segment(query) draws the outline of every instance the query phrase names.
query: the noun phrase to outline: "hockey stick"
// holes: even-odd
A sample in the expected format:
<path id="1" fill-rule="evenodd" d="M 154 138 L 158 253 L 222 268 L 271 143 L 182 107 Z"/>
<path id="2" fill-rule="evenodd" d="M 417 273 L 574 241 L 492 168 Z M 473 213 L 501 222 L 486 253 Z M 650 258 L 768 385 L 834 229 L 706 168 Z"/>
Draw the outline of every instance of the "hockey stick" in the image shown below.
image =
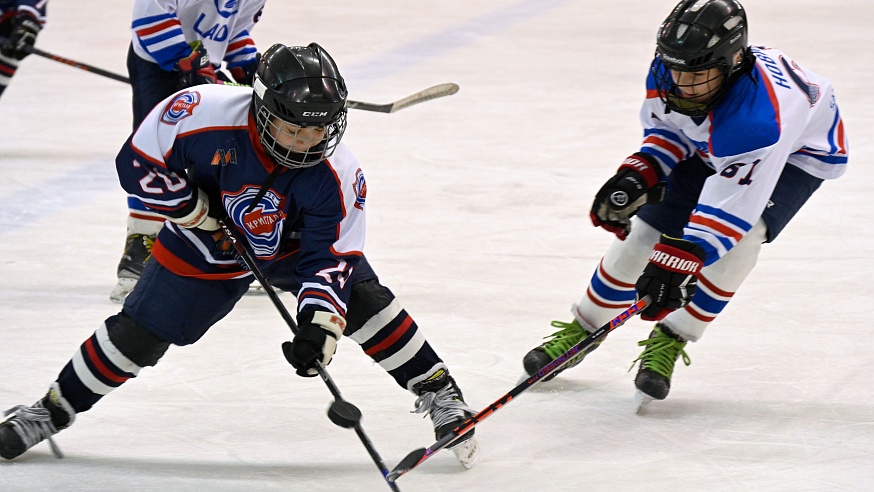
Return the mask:
<path id="1" fill-rule="evenodd" d="M 521 394 L 567 364 L 578 354 L 637 314 L 649 304 L 650 296 L 645 296 L 607 323 L 601 327 L 515 387 L 480 412 L 466 420 L 448 434 L 427 448 L 420 448 L 410 453 L 397 464 L 387 476 L 389 481 L 394 481 L 418 466 L 438 451 L 447 447 L 463 435 L 470 431 L 480 422 L 487 418 Z"/>
<path id="2" fill-rule="evenodd" d="M 130 80 L 126 77 L 97 67 L 63 57 L 46 52 L 31 46 L 25 46 L 24 50 L 31 54 L 33 54 L 56 61 L 61 63 L 106 77 L 115 80 L 129 84 Z M 0 37 L 0 45 L 5 43 L 9 40 L 4 37 Z"/>
<path id="3" fill-rule="evenodd" d="M 375 112 L 392 113 L 413 105 L 433 99 L 448 96 L 457 92 L 459 88 L 457 84 L 451 83 L 443 83 L 429 88 L 394 102 L 385 104 L 377 104 L 351 100 L 347 100 L 347 108 Z M 43 51 L 34 47 L 27 47 L 24 49 L 30 53 L 115 80 L 130 84 L 130 79 L 121 75 L 90 65 Z M 0 37 L 0 44 L 7 42 L 6 38 Z"/>
<path id="4" fill-rule="evenodd" d="M 344 400 L 339 390 L 323 365 L 317 359 L 315 368 L 335 399 L 328 409 L 328 417 L 332 422 L 341 427 L 354 429 L 369 454 L 391 489 L 396 492 L 400 492 L 396 484 L 388 479 L 388 470 L 386 466 L 360 424 L 361 412 L 356 406 Z M 256 278 L 294 334 L 298 331 L 297 325 L 271 285 L 257 266 L 254 259 L 233 231 L 227 224 L 232 223 L 227 215 L 218 222 L 223 230 L 246 265 Z"/>
<path id="5" fill-rule="evenodd" d="M 347 108 L 377 112 L 392 113 L 408 107 L 417 104 L 433 99 L 448 96 L 454 94 L 459 91 L 459 86 L 454 83 L 444 83 L 433 86 L 409 96 L 391 103 L 383 104 L 374 104 L 349 100 L 347 103 Z"/>

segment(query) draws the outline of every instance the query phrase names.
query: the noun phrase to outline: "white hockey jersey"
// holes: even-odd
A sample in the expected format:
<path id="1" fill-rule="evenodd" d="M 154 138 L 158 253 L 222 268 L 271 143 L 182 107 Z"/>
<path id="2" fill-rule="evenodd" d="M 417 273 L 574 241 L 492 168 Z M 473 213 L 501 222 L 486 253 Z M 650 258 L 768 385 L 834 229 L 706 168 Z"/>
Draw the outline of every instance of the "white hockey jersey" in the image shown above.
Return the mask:
<path id="1" fill-rule="evenodd" d="M 157 63 L 165 70 L 172 70 L 176 61 L 190 53 L 189 43 L 201 40 L 212 64 L 217 67 L 225 60 L 228 69 L 246 65 L 254 60 L 257 49 L 250 33 L 260 16 L 266 0 L 134 0 L 132 31 L 132 43 L 135 53 L 142 58 Z"/>
<path id="2" fill-rule="evenodd" d="M 684 238 L 702 245 L 708 255 L 705 264 L 710 264 L 726 254 L 759 221 L 785 165 L 793 165 L 818 178 L 835 179 L 845 172 L 848 159 L 848 143 L 831 82 L 824 77 L 803 69 L 783 52 L 765 47 L 752 47 L 756 62 L 750 74 L 739 77 L 707 117 L 695 118 L 669 111 L 659 97 L 652 75 L 647 80 L 647 96 L 640 114 L 645 136 L 641 151 L 655 156 L 666 176 L 679 162 L 698 154 L 716 173 L 707 179 L 684 232 Z"/>

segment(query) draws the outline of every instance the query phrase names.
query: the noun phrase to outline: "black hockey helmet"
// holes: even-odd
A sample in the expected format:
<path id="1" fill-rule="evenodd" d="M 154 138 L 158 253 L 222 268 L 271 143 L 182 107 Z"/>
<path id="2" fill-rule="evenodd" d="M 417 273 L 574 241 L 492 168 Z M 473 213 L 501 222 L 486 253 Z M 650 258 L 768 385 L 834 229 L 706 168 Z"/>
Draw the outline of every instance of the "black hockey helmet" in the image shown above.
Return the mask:
<path id="1" fill-rule="evenodd" d="M 711 109 L 728 88 L 734 77 L 750 67 L 752 63 L 748 42 L 748 27 L 745 9 L 735 0 L 682 0 L 665 20 L 658 31 L 656 55 L 652 70 L 657 85 L 658 93 L 669 109 L 692 116 L 703 116 Z M 671 74 L 671 70 L 682 72 L 701 72 L 718 67 L 718 75 L 722 80 L 718 87 L 713 89 L 705 102 L 695 102 L 683 99 L 678 87 Z"/>
<path id="2" fill-rule="evenodd" d="M 261 57 L 254 79 L 253 111 L 257 128 L 262 145 L 275 163 L 292 168 L 311 167 L 332 154 L 346 129 L 346 108 L 347 88 L 334 61 L 324 49 L 315 42 L 305 47 L 274 44 Z M 282 121 L 300 128 L 315 127 L 327 130 L 324 139 L 304 152 L 295 152 L 278 144 L 274 136 L 279 129 Z"/>

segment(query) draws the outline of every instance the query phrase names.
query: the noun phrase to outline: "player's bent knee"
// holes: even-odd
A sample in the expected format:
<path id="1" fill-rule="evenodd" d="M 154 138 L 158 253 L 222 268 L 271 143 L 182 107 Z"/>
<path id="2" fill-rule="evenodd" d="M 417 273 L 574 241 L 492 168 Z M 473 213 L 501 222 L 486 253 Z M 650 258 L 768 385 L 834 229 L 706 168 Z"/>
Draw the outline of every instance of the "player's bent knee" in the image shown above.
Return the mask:
<path id="1" fill-rule="evenodd" d="M 142 327 L 131 318 L 123 313 L 107 318 L 106 325 L 109 338 L 113 345 L 126 357 L 132 362 L 141 367 L 154 366 L 164 354 L 171 344 L 156 336 Z"/>
<path id="2" fill-rule="evenodd" d="M 389 306 L 395 298 L 394 294 L 386 287 L 379 283 L 378 280 L 368 280 L 359 282 L 352 286 L 346 317 L 347 325 L 345 334 L 350 335 L 356 331 L 361 327 L 369 320 Z"/>

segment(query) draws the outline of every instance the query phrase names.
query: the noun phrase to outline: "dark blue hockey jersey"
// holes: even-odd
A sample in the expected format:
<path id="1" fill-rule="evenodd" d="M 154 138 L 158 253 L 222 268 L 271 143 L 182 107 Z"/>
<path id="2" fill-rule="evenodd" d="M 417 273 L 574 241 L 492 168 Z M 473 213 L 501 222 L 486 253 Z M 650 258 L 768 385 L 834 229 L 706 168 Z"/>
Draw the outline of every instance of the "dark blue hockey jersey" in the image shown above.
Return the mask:
<path id="1" fill-rule="evenodd" d="M 249 111 L 252 95 L 252 88 L 217 85 L 201 85 L 177 93 L 156 106 L 119 152 L 116 163 L 121 185 L 128 192 L 139 197 L 147 207 L 170 217 L 181 217 L 190 200 L 197 198 L 197 188 L 205 191 L 210 201 L 210 215 L 219 218 L 227 211 L 232 226 L 245 241 L 261 267 L 265 267 L 288 255 L 299 254 L 295 276 L 302 286 L 298 294 L 298 309 L 328 310 L 344 316 L 349 295 L 346 280 L 362 254 L 365 232 L 364 206 L 366 186 L 360 165 L 342 141 L 332 156 L 316 166 L 303 169 L 281 168 L 253 208 L 252 202 L 276 167 L 263 150 Z M 242 277 L 251 274 L 238 263 L 235 252 L 221 230 L 214 233 L 185 229 L 167 220 L 152 251 L 153 258 L 178 275 L 217 280 Z"/>

